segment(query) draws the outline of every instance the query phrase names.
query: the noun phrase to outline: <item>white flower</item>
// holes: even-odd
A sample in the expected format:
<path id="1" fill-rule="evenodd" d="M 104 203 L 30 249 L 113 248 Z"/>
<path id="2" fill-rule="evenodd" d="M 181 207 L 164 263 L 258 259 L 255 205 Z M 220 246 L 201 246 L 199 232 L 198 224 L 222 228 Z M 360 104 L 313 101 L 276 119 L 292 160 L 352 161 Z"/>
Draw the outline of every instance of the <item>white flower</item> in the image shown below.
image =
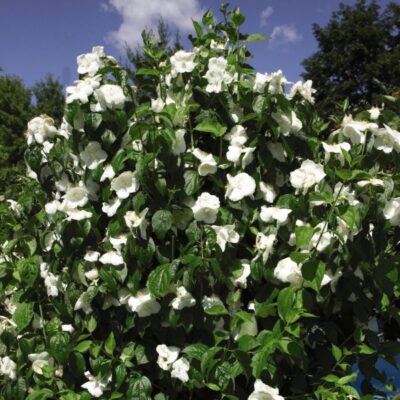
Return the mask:
<path id="1" fill-rule="evenodd" d="M 189 378 L 188 373 L 190 366 L 189 361 L 184 358 L 180 358 L 172 364 L 172 368 L 171 375 L 172 378 L 176 378 L 183 382 L 188 382 Z"/>
<path id="2" fill-rule="evenodd" d="M 196 221 L 204 222 L 208 224 L 213 224 L 216 220 L 218 211 L 220 206 L 219 198 L 207 192 L 203 192 L 197 199 L 195 203 L 192 208 L 193 214 Z"/>
<path id="3" fill-rule="evenodd" d="M 97 168 L 97 166 L 104 162 L 107 158 L 107 154 L 102 148 L 100 143 L 95 141 L 91 141 L 93 142 L 89 142 L 85 149 L 80 154 L 80 158 L 82 159 L 83 163 L 88 169 L 93 170 Z"/>
<path id="4" fill-rule="evenodd" d="M 213 294 L 210 297 L 206 296 L 203 297 L 202 302 L 202 306 L 204 310 L 207 310 L 213 307 L 220 306 L 224 307 L 224 305 L 220 298 L 217 295 Z"/>
<path id="5" fill-rule="evenodd" d="M 243 155 L 241 165 L 242 169 L 246 168 L 254 159 L 254 155 L 253 154 L 256 149 L 256 147 L 245 147 L 242 149 L 242 153 Z"/>
<path id="6" fill-rule="evenodd" d="M 171 369 L 172 365 L 178 358 L 180 350 L 178 347 L 172 346 L 168 346 L 164 344 L 161 344 L 156 347 L 156 350 L 158 354 L 158 358 L 157 363 L 161 369 L 167 371 Z"/>
<path id="7" fill-rule="evenodd" d="M 224 252 L 226 247 L 226 243 L 238 243 L 240 238 L 239 234 L 235 231 L 235 225 L 231 225 L 219 226 L 213 225 L 212 227 L 216 233 L 216 237 L 217 243 L 223 252 Z"/>
<path id="8" fill-rule="evenodd" d="M 106 180 L 107 179 L 111 180 L 112 179 L 115 177 L 115 172 L 111 164 L 110 164 L 105 167 L 103 172 L 100 178 L 100 182 L 102 182 Z"/>
<path id="9" fill-rule="evenodd" d="M 345 137 L 349 138 L 352 144 L 364 144 L 366 137 L 365 130 L 373 130 L 378 128 L 377 124 L 364 121 L 354 121 L 351 115 L 346 115 L 343 119 L 341 126 L 342 126 L 342 132 Z"/>
<path id="10" fill-rule="evenodd" d="M 380 114 L 380 109 L 377 107 L 372 107 L 372 108 L 368 110 L 368 111 L 370 115 L 370 119 L 375 120 L 379 118 Z"/>
<path id="11" fill-rule="evenodd" d="M 326 222 L 322 222 L 315 226 L 316 231 L 313 235 L 310 242 L 311 247 L 315 247 L 318 252 L 321 252 L 325 250 L 331 243 L 334 237 L 332 233 L 327 231 L 327 224 L 324 223 Z"/>
<path id="12" fill-rule="evenodd" d="M 384 187 L 385 185 L 384 181 L 380 179 L 376 178 L 372 178 L 368 180 L 362 180 L 357 182 L 357 185 L 361 187 L 364 187 L 368 185 L 376 186 L 380 186 Z"/>
<path id="13" fill-rule="evenodd" d="M 229 133 L 224 136 L 224 139 L 229 140 L 231 145 L 234 146 L 241 147 L 247 142 L 248 138 L 246 131 L 246 127 L 245 129 L 242 125 L 235 125 L 230 131 Z"/>
<path id="14" fill-rule="evenodd" d="M 215 41 L 213 38 L 210 43 L 210 49 L 217 51 L 221 51 L 225 49 L 226 44 L 221 42 Z"/>
<path id="15" fill-rule="evenodd" d="M 126 244 L 128 239 L 127 235 L 126 234 L 122 234 L 116 237 L 109 237 L 109 240 L 115 250 L 119 253 L 121 252 L 121 250 L 122 246 Z"/>
<path id="16" fill-rule="evenodd" d="M 99 276 L 99 272 L 97 268 L 92 268 L 92 269 L 84 273 L 85 277 L 91 281 L 97 281 Z"/>
<path id="17" fill-rule="evenodd" d="M 276 235 L 272 234 L 266 235 L 261 232 L 258 232 L 256 238 L 256 244 L 255 246 L 258 253 L 258 254 L 255 259 L 257 259 L 261 254 L 262 256 L 263 263 L 265 263 L 268 259 L 270 255 L 273 251 L 273 247 L 276 239 Z"/>
<path id="18" fill-rule="evenodd" d="M 85 104 L 89 102 L 89 96 L 93 94 L 93 87 L 87 82 L 83 80 L 75 81 L 76 85 L 77 86 L 68 86 L 66 89 L 67 96 L 66 99 L 66 103 L 69 104 L 76 100 L 77 100 L 83 104 Z"/>
<path id="19" fill-rule="evenodd" d="M 298 118 L 295 112 L 293 111 L 292 110 L 290 114 L 276 113 L 271 113 L 273 119 L 277 122 L 280 128 L 282 135 L 287 136 L 291 133 L 295 133 L 299 132 L 302 128 L 303 127 L 302 123 Z"/>
<path id="20" fill-rule="evenodd" d="M 289 96 L 289 98 L 292 98 L 298 93 L 306 100 L 310 102 L 312 104 L 314 103 L 314 99 L 312 95 L 316 92 L 316 90 L 312 88 L 312 82 L 311 80 L 307 80 L 307 81 L 303 83 L 303 82 L 299 81 L 294 84 L 291 89 Z"/>
<path id="21" fill-rule="evenodd" d="M 217 163 L 214 158 L 212 154 L 209 154 L 203 151 L 198 148 L 196 148 L 192 150 L 192 154 L 200 161 L 200 164 L 198 168 L 198 172 L 200 176 L 205 176 L 210 174 L 214 174 L 217 170 Z"/>
<path id="22" fill-rule="evenodd" d="M 254 386 L 254 390 L 250 395 L 247 400 L 284 400 L 284 398 L 283 397 L 279 395 L 279 389 L 275 388 L 273 388 L 265 384 L 259 379 L 258 378 L 255 382 Z"/>
<path id="23" fill-rule="evenodd" d="M 267 82 L 269 83 L 268 88 L 268 92 L 272 94 L 276 94 L 283 93 L 283 88 L 286 83 L 288 83 L 287 79 L 283 76 L 283 74 L 281 70 L 268 74 L 266 74 Z"/>
<path id="24" fill-rule="evenodd" d="M 260 217 L 263 222 L 269 223 L 274 221 L 275 220 L 276 221 L 278 225 L 283 225 L 287 223 L 289 215 L 292 211 L 293 210 L 283 208 L 262 206 L 261 210 Z"/>
<path id="25" fill-rule="evenodd" d="M 88 198 L 88 191 L 86 187 L 82 186 L 77 186 L 75 187 L 71 187 L 67 189 L 66 193 L 63 197 L 64 200 L 63 205 L 63 209 L 69 209 L 67 210 L 74 209 L 80 207 L 84 207 L 87 203 L 89 199 Z"/>
<path id="26" fill-rule="evenodd" d="M 98 70 L 102 67 L 102 63 L 98 54 L 94 53 L 88 53 L 86 54 L 82 54 L 77 57 L 78 71 L 79 74 L 87 74 L 92 76 L 95 75 Z"/>
<path id="27" fill-rule="evenodd" d="M 102 211 L 109 217 L 111 217 L 115 215 L 117 211 L 121 204 L 121 202 L 119 198 L 117 197 L 110 202 L 112 203 L 103 203 L 102 206 Z"/>
<path id="28" fill-rule="evenodd" d="M 43 144 L 46 139 L 50 138 L 54 138 L 58 132 L 56 127 L 54 125 L 54 120 L 46 115 L 41 115 L 43 116 L 33 118 L 32 120 L 28 122 L 27 139 L 28 145 L 31 145 L 33 143 Z"/>
<path id="29" fill-rule="evenodd" d="M 175 131 L 175 140 L 173 145 L 172 152 L 174 155 L 178 155 L 186 151 L 186 143 L 184 137 L 186 133 L 187 132 L 183 129 L 179 129 Z"/>
<path id="30" fill-rule="evenodd" d="M 44 351 L 45 352 L 37 353 L 32 353 L 28 355 L 29 360 L 32 362 L 32 368 L 34 372 L 40 375 L 43 375 L 43 369 L 45 366 L 54 367 L 54 359 L 50 356 L 48 352 Z"/>
<path id="31" fill-rule="evenodd" d="M 110 374 L 108 377 L 102 378 L 93 376 L 89 371 L 86 371 L 85 374 L 86 379 L 89 381 L 81 385 L 81 387 L 87 390 L 92 396 L 97 398 L 102 396 L 103 392 L 106 388 L 108 383 L 111 381 L 112 377 Z"/>
<path id="32" fill-rule="evenodd" d="M 0 376 L 3 375 L 7 377 L 11 380 L 15 380 L 16 379 L 16 375 L 17 365 L 14 361 L 7 356 L 3 357 L 0 357 Z"/>
<path id="33" fill-rule="evenodd" d="M 91 306 L 91 303 L 92 299 L 89 293 L 87 292 L 83 292 L 77 300 L 74 307 L 74 311 L 76 311 L 80 309 L 82 309 L 85 314 L 90 314 L 93 310 Z"/>
<path id="34" fill-rule="evenodd" d="M 351 205 L 354 206 L 360 203 L 359 200 L 357 200 L 355 191 L 352 191 L 349 186 L 345 186 L 341 183 L 339 182 L 334 186 L 333 198 L 338 199 L 336 200 L 342 202 L 347 202 Z"/>
<path id="35" fill-rule="evenodd" d="M 389 125 L 384 124 L 384 128 L 374 130 L 374 137 L 375 135 L 374 145 L 377 149 L 382 151 L 387 154 L 392 152 L 394 148 L 395 152 L 400 152 L 400 132 L 397 131 L 388 126 Z"/>
<path id="36" fill-rule="evenodd" d="M 383 212 L 384 217 L 388 220 L 389 220 L 390 224 L 394 226 L 399 226 L 400 224 L 400 197 L 396 197 L 398 198 L 393 198 L 388 201 L 385 206 Z"/>
<path id="37" fill-rule="evenodd" d="M 279 280 L 285 283 L 289 283 L 295 287 L 299 287 L 302 285 L 303 279 L 301 272 L 301 266 L 295 262 L 289 257 L 279 261 L 277 265 L 274 270 L 274 276 Z"/>
<path id="38" fill-rule="evenodd" d="M 194 52 L 187 52 L 183 50 L 178 50 L 174 55 L 170 57 L 171 67 L 171 74 L 174 78 L 178 73 L 192 72 L 197 64 L 194 60 L 196 55 Z"/>
<path id="39" fill-rule="evenodd" d="M 45 210 L 48 215 L 53 215 L 60 209 L 61 205 L 61 204 L 58 200 L 54 200 L 45 204 Z"/>
<path id="40" fill-rule="evenodd" d="M 95 91 L 95 98 L 97 99 L 98 103 L 93 111 L 104 111 L 108 108 L 109 109 L 116 109 L 118 110 L 123 108 L 125 103 L 127 99 L 121 87 L 117 85 L 111 84 L 101 85 L 101 87 Z"/>
<path id="41" fill-rule="evenodd" d="M 246 173 L 240 173 L 233 177 L 229 174 L 227 175 L 228 183 L 225 197 L 227 197 L 232 201 L 236 202 L 242 200 L 244 197 L 251 196 L 255 193 L 256 185 L 255 180 L 251 176 Z"/>
<path id="42" fill-rule="evenodd" d="M 300 168 L 290 173 L 290 179 L 291 185 L 295 188 L 297 192 L 301 191 L 305 193 L 313 186 L 321 181 L 326 175 L 323 168 L 322 164 L 317 164 L 311 160 L 306 160 L 302 162 L 302 163 Z"/>
<path id="43" fill-rule="evenodd" d="M 145 218 L 149 208 L 145 208 L 145 209 L 141 211 L 139 215 L 135 212 L 133 211 L 129 211 L 125 213 L 124 219 L 126 224 L 129 229 L 135 228 L 139 228 L 140 230 L 141 235 L 142 239 L 146 239 L 147 235 L 146 234 L 146 229 L 148 225 L 148 223 L 146 219 Z"/>
<path id="44" fill-rule="evenodd" d="M 158 99 L 151 99 L 151 107 L 152 111 L 156 113 L 160 113 L 163 109 L 165 106 L 165 102 L 160 98 L 156 98 Z"/>
<path id="45" fill-rule="evenodd" d="M 130 171 L 125 171 L 111 181 L 111 189 L 116 192 L 118 198 L 123 199 L 128 198 L 131 193 L 135 193 L 139 188 L 139 183 L 134 173 Z"/>
<path id="46" fill-rule="evenodd" d="M 41 263 L 40 266 L 40 274 L 44 282 L 47 291 L 47 295 L 50 297 L 57 297 L 59 293 L 58 287 L 59 285 L 59 277 L 55 276 L 53 273 L 49 272 L 49 268 L 47 264 L 45 263 Z"/>
<path id="47" fill-rule="evenodd" d="M 61 327 L 63 332 L 73 333 L 75 331 L 74 327 L 70 324 L 63 324 Z"/>
<path id="48" fill-rule="evenodd" d="M 230 161 L 237 165 L 239 164 L 241 153 L 242 155 L 242 146 L 235 145 L 231 145 L 228 147 L 228 151 L 226 154 L 226 158 Z"/>
<path id="49" fill-rule="evenodd" d="M 107 251 L 109 252 L 103 254 L 99 259 L 99 261 L 103 264 L 110 264 L 116 266 L 124 264 L 124 261 L 122 255 L 115 251 Z"/>
<path id="50" fill-rule="evenodd" d="M 226 85 L 232 82 L 234 77 L 230 72 L 226 71 L 227 64 L 227 60 L 222 57 L 214 57 L 209 59 L 208 66 L 208 70 L 204 77 L 208 80 L 208 84 L 206 87 L 206 91 L 210 93 L 219 93 L 225 89 Z"/>
<path id="51" fill-rule="evenodd" d="M 131 312 L 137 312 L 139 317 L 147 317 L 160 311 L 161 307 L 154 297 L 151 295 L 147 289 L 142 289 L 144 290 L 139 290 L 135 296 L 130 296 L 127 305 Z"/>
<path id="52" fill-rule="evenodd" d="M 265 89 L 265 87 L 268 81 L 267 75 L 265 74 L 259 73 L 257 72 L 255 77 L 252 90 L 256 93 L 263 93 Z"/>
<path id="53" fill-rule="evenodd" d="M 338 158 L 340 162 L 341 165 L 343 166 L 345 162 L 344 157 L 342 151 L 349 152 L 351 148 L 351 146 L 349 143 L 345 142 L 340 143 L 336 144 L 330 144 L 323 142 L 322 143 L 325 153 L 325 162 L 328 162 L 330 158 L 330 154 L 338 154 Z"/>
<path id="54" fill-rule="evenodd" d="M 250 276 L 251 272 L 250 264 L 248 263 L 242 263 L 242 272 L 240 276 L 236 278 L 232 278 L 232 282 L 234 286 L 239 287 L 245 289 L 247 288 L 247 278 Z"/>
<path id="55" fill-rule="evenodd" d="M 196 301 L 190 293 L 186 290 L 184 286 L 181 286 L 177 288 L 176 292 L 176 296 L 171 302 L 170 304 L 174 310 L 181 310 L 184 308 L 189 307 L 187 308 L 193 307 L 196 303 Z"/>
<path id="56" fill-rule="evenodd" d="M 263 182 L 260 182 L 259 185 L 260 190 L 262 194 L 264 200 L 269 203 L 273 203 L 277 195 L 276 191 L 275 190 L 271 184 Z"/>

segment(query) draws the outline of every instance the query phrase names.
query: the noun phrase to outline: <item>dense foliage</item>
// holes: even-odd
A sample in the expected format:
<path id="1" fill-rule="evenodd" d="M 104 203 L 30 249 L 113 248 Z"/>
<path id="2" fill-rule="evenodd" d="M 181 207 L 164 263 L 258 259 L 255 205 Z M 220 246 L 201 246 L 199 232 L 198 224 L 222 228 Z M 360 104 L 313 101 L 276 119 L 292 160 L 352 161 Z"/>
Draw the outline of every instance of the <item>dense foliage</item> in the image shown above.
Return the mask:
<path id="1" fill-rule="evenodd" d="M 92 398 L 117 399 L 311 399 L 354 399 L 360 396 L 350 383 L 357 377 L 352 367 L 356 362 L 365 378 L 361 387 L 366 400 L 379 391 L 372 384 L 372 379 L 387 381 L 374 367 L 378 355 L 393 364 L 399 352 L 398 337 L 386 338 L 380 335 L 377 320 L 399 325 L 399 257 L 396 250 L 400 239 L 399 124 L 400 99 L 387 96 L 388 107 L 370 109 L 357 115 L 337 114 L 335 123 L 325 123 L 315 111 L 312 81 L 294 83 L 288 92 L 282 71 L 261 75 L 248 65 L 247 43 L 263 38 L 259 35 L 243 35 L 239 30 L 245 16 L 222 7 L 225 22 L 216 22 L 211 12 L 206 13 L 201 24 L 194 22 L 193 50 L 166 54 L 145 49 L 154 66 L 136 71 L 153 83 L 157 97 L 142 103 L 137 88 L 130 85 L 126 71 L 100 47 L 78 57 L 79 81 L 67 89 L 66 112 L 59 128 L 49 116 L 36 117 L 28 123 L 26 160 L 30 176 L 40 182 L 17 201 L 0 204 L 1 241 L 0 397 L 7 400 L 40 399 L 84 400 Z"/>
<path id="2" fill-rule="evenodd" d="M 315 37 L 318 43 L 318 51 L 302 62 L 305 69 L 304 79 L 312 79 L 317 92 L 315 97 L 318 110 L 326 115 L 337 113 L 337 104 L 348 98 L 353 108 L 361 108 L 381 104 L 379 95 L 383 83 L 391 92 L 400 90 L 400 24 L 400 4 L 390 2 L 382 12 L 378 3 L 374 1 L 359 0 L 353 5 L 347 5 L 341 4 L 339 10 L 334 12 L 328 24 L 324 27 L 314 24 L 313 28 Z"/>

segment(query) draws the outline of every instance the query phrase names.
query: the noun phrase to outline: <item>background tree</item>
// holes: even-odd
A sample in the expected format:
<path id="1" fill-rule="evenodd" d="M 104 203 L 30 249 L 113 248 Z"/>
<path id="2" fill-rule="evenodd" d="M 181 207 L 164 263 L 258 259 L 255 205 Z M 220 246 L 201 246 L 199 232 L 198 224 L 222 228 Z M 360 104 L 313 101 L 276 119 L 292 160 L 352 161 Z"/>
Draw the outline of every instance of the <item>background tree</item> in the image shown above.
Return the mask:
<path id="1" fill-rule="evenodd" d="M 9 75 L 2 75 L 0 78 L 0 193 L 7 196 L 16 191 L 21 182 L 18 177 L 22 175 L 24 170 L 23 158 L 23 154 L 26 147 L 26 140 L 23 133 L 26 129 L 27 123 L 32 115 L 31 110 L 31 97 L 30 90 L 24 87 L 22 80 L 15 76 Z"/>
<path id="2" fill-rule="evenodd" d="M 21 189 L 22 191 L 25 172 L 24 152 L 26 148 L 26 139 L 24 135 L 29 120 L 35 115 L 46 114 L 51 115 L 54 120 L 58 123 L 62 120 L 64 105 L 64 99 L 63 88 L 60 82 L 51 75 L 40 81 L 35 84 L 30 88 L 25 87 L 22 80 L 18 77 L 13 75 L 5 74 L 0 76 L 0 194 L 10 198 L 16 198 Z M 36 100 L 34 105 L 32 101 L 32 93 Z"/>
<path id="3" fill-rule="evenodd" d="M 389 3 L 383 12 L 375 1 L 358 0 L 353 7 L 341 4 L 338 11 L 333 13 L 329 22 L 324 28 L 314 23 L 313 27 L 314 35 L 318 43 L 318 51 L 302 62 L 305 72 L 301 75 L 306 79 L 313 79 L 313 86 L 317 89 L 316 100 L 318 109 L 326 115 L 333 113 L 338 102 L 348 98 L 352 107 L 365 107 L 378 104 L 379 100 L 378 94 L 381 90 L 378 80 L 390 90 L 394 91 L 400 87 L 400 22 L 400 4 Z"/>
<path id="4" fill-rule="evenodd" d="M 44 79 L 37 82 L 32 88 L 32 92 L 36 99 L 36 103 L 33 107 L 33 111 L 35 115 L 45 114 L 50 115 L 58 123 L 60 123 L 62 119 L 64 108 L 64 96 L 62 84 L 49 73 Z"/>
<path id="5" fill-rule="evenodd" d="M 133 49 L 127 47 L 126 52 L 129 63 L 133 65 L 133 70 L 130 65 L 127 67 L 130 78 L 134 81 L 140 95 L 138 102 L 148 101 L 152 98 L 156 97 L 154 81 L 154 76 L 148 74 L 142 75 L 140 70 L 148 72 L 154 68 L 154 60 L 159 59 L 161 55 L 166 58 L 173 54 L 177 50 L 182 48 L 180 41 L 179 33 L 177 31 L 173 39 L 171 32 L 167 23 L 161 18 L 158 22 L 157 31 L 155 34 L 153 30 L 143 30 L 142 34 L 143 44 L 137 46 Z"/>

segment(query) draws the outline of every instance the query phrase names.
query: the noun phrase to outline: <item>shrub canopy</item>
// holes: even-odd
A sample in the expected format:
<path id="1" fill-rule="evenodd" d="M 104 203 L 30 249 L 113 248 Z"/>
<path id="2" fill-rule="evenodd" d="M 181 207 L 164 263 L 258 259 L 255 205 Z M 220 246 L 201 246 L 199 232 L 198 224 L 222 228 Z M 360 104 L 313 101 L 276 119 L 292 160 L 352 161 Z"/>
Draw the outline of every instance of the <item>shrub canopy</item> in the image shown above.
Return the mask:
<path id="1" fill-rule="evenodd" d="M 314 108 L 312 82 L 297 82 L 286 92 L 287 82 L 281 71 L 261 75 L 246 64 L 250 55 L 246 44 L 263 37 L 239 33 L 245 16 L 223 7 L 224 22 L 216 22 L 210 11 L 204 15 L 202 25 L 194 21 L 193 49 L 165 56 L 163 51 L 147 52 L 155 67 L 135 72 L 156 88 L 157 98 L 141 103 L 124 70 L 99 47 L 78 57 L 79 82 L 68 88 L 64 120 L 58 128 L 46 114 L 28 122 L 26 159 L 29 175 L 40 183 L 15 202 L 0 204 L 2 255 L 0 270 L 2 305 L 0 321 L 0 396 L 5 399 L 157 399 L 341 399 L 360 398 L 350 383 L 357 377 L 352 367 L 356 362 L 365 378 L 361 388 L 364 394 L 380 393 L 372 384 L 372 379 L 385 380 L 374 367 L 378 355 L 391 363 L 399 352 L 399 341 L 380 335 L 379 323 L 399 324 L 399 258 L 396 248 L 400 239 L 400 188 L 398 174 L 400 144 L 398 99 L 387 97 L 387 106 L 351 116 L 344 112 L 328 123 L 320 118 Z"/>

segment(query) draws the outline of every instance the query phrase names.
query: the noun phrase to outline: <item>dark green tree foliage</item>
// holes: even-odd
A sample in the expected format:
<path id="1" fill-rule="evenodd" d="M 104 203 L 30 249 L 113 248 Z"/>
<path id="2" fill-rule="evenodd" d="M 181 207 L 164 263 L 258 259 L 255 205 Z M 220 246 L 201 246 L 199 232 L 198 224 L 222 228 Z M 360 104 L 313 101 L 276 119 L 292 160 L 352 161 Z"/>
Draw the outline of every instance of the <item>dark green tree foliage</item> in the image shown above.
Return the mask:
<path id="1" fill-rule="evenodd" d="M 156 86 L 154 84 L 155 80 L 153 75 L 149 73 L 154 67 L 154 59 L 162 56 L 168 57 L 182 47 L 180 40 L 178 31 L 172 41 L 171 34 L 167 23 L 162 19 L 160 19 L 157 28 L 157 34 L 150 30 L 144 30 L 142 33 L 143 44 L 139 45 L 134 49 L 127 47 L 127 56 L 130 63 L 134 66 L 133 71 L 129 65 L 128 70 L 130 77 L 135 83 L 139 97 L 139 101 L 148 101 L 152 98 L 157 97 L 155 90 Z"/>
<path id="2" fill-rule="evenodd" d="M 31 115 L 31 99 L 30 90 L 24 87 L 23 82 L 19 78 L 9 75 L 0 76 L 0 194 L 7 196 L 18 188 L 20 183 L 18 176 L 23 175 L 24 168 L 23 159 L 23 154 L 26 147 L 26 140 L 23 133 L 26 129 L 26 125 Z"/>
<path id="3" fill-rule="evenodd" d="M 46 76 L 46 78 L 37 82 L 32 88 L 32 92 L 36 99 L 36 104 L 33 108 L 34 114 L 37 115 L 44 114 L 51 115 L 54 120 L 58 123 L 60 123 L 62 119 L 64 108 L 64 96 L 62 84 L 50 74 Z"/>
<path id="4" fill-rule="evenodd" d="M 381 92 L 379 82 L 383 83 L 389 90 L 396 91 L 400 86 L 400 5 L 393 3 L 388 4 L 385 10 L 381 10 L 379 4 L 374 1 L 358 0 L 354 6 L 341 4 L 338 11 L 333 13 L 329 22 L 324 28 L 314 23 L 313 27 L 314 35 L 318 43 L 318 51 L 302 62 L 305 71 L 302 76 L 313 81 L 313 86 L 317 89 L 316 98 L 317 107 L 326 115 L 333 113 L 339 101 L 348 98 L 353 107 L 366 107 L 381 103 L 377 93 Z"/>
<path id="5" fill-rule="evenodd" d="M 34 116 L 44 114 L 51 115 L 56 122 L 60 123 L 62 119 L 64 107 L 64 99 L 63 88 L 60 82 L 51 75 L 38 82 L 30 88 L 25 87 L 21 79 L 12 75 L 2 75 L 0 78 L 0 195 L 4 195 L 8 198 L 16 198 L 19 192 L 23 190 L 23 185 L 25 173 L 24 152 L 26 148 L 26 139 L 24 135 L 28 121 Z M 32 104 L 32 93 L 36 100 L 35 104 Z"/>

